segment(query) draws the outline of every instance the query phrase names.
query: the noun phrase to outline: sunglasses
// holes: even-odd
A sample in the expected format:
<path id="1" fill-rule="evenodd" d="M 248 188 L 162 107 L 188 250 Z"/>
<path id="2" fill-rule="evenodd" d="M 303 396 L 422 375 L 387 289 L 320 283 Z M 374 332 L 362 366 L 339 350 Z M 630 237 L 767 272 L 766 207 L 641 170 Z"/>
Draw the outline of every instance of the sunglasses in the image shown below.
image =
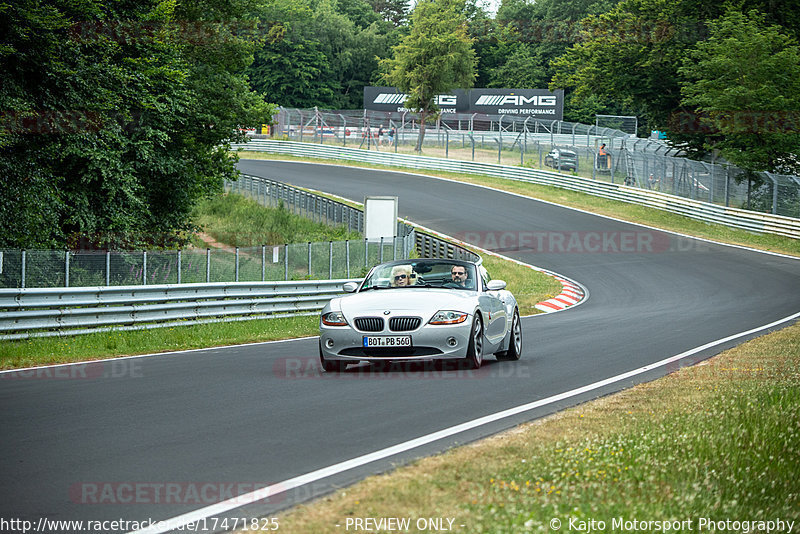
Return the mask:
<path id="1" fill-rule="evenodd" d="M 408 276 L 404 274 L 395 276 L 394 277 L 395 280 L 406 279 Z"/>
<path id="2" fill-rule="evenodd" d="M 454 271 L 452 273 L 453 276 L 466 276 L 466 272 L 462 272 Z"/>

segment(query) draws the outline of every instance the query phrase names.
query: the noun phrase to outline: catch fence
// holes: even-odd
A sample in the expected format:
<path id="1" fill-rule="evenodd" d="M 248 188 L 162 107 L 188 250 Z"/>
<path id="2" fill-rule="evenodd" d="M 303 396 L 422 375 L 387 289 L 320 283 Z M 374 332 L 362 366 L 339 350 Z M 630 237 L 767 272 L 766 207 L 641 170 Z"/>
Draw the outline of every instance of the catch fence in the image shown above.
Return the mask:
<path id="1" fill-rule="evenodd" d="M 704 201 L 722 206 L 800 218 L 800 177 L 768 173 L 750 173 L 724 162 L 690 160 L 679 150 L 658 139 L 642 139 L 612 128 L 507 115 L 442 114 L 435 123 L 427 126 L 422 155 L 560 171 L 576 176 Z M 282 108 L 276 117 L 271 138 L 363 149 L 391 153 L 415 154 L 420 124 L 415 114 L 408 112 L 390 113 L 364 110 L 327 111 Z M 561 159 L 554 152 L 569 152 Z"/>

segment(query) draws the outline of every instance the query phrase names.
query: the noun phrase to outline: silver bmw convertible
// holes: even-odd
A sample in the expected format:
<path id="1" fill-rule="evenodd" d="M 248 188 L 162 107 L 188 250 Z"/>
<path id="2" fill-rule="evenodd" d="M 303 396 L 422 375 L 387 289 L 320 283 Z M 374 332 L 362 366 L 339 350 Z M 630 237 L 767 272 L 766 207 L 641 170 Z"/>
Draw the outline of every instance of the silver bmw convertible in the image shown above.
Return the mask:
<path id="1" fill-rule="evenodd" d="M 343 289 L 352 294 L 332 299 L 321 312 L 319 348 L 321 365 L 328 372 L 344 371 L 348 364 L 363 361 L 375 362 L 429 360 L 457 360 L 467 368 L 476 369 L 481 366 L 485 355 L 494 354 L 498 360 L 519 360 L 522 350 L 522 333 L 517 302 L 503 280 L 492 280 L 480 260 L 476 262 L 440 259 L 411 259 L 388 262 L 375 266 L 360 284 L 356 282 L 345 283 Z"/>

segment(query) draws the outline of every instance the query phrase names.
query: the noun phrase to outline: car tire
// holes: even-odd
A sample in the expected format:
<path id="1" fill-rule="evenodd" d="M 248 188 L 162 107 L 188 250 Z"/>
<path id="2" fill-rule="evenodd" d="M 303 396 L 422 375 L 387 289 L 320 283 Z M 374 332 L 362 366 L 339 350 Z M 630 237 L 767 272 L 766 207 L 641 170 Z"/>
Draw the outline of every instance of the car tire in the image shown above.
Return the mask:
<path id="1" fill-rule="evenodd" d="M 523 338 L 522 331 L 518 309 L 515 309 L 512 321 L 511 331 L 509 333 L 509 346 L 508 350 L 496 353 L 497 360 L 502 361 L 515 361 L 520 359 L 523 345 Z"/>
<path id="2" fill-rule="evenodd" d="M 321 346 L 319 349 L 319 356 L 321 365 L 324 371 L 331 373 L 337 372 L 343 372 L 347 366 L 347 362 L 341 361 L 330 360 L 326 360 L 323 356 Z"/>
<path id="3" fill-rule="evenodd" d="M 481 367 L 483 360 L 483 327 L 480 315 L 476 312 L 473 322 L 470 339 L 467 350 L 466 363 L 466 367 L 469 369 L 478 369 Z"/>

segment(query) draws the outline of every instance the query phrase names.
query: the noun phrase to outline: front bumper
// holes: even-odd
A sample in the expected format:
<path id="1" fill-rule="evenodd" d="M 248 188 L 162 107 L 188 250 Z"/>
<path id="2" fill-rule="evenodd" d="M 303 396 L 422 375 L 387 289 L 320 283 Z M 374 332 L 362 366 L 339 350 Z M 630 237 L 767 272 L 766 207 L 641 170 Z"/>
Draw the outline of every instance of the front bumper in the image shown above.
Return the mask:
<path id="1" fill-rule="evenodd" d="M 406 332 L 383 331 L 379 332 L 362 332 L 350 326 L 342 327 L 334 327 L 320 326 L 320 348 L 322 356 L 325 360 L 354 362 L 361 361 L 405 361 L 463 359 L 466 355 L 471 333 L 472 317 L 463 323 L 455 325 L 424 325 L 414 331 Z M 399 335 L 411 335 L 412 343 L 410 347 L 374 348 L 365 348 L 363 342 L 364 336 L 396 336 Z"/>

